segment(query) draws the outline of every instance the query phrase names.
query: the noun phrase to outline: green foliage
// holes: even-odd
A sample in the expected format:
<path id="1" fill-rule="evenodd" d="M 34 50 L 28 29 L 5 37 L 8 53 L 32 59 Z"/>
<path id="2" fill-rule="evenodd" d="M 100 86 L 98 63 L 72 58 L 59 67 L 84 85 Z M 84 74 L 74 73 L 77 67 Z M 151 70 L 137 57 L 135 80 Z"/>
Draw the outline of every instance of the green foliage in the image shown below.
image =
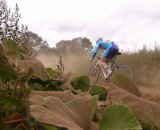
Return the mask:
<path id="1" fill-rule="evenodd" d="M 42 85 L 38 83 L 31 83 L 33 84 L 29 84 L 27 88 L 29 93 L 30 91 L 34 90 L 43 91 L 44 89 Z"/>
<path id="2" fill-rule="evenodd" d="M 17 70 L 18 65 L 18 61 L 21 57 L 20 56 L 21 53 L 19 48 L 18 43 L 13 40 L 9 39 L 7 39 L 3 41 L 3 45 L 5 46 L 6 50 L 9 50 L 7 51 L 11 52 L 16 55 L 16 59 L 15 64 Z"/>
<path id="3" fill-rule="evenodd" d="M 136 118 L 134 114 L 130 109 L 128 106 L 117 104 L 115 104 L 105 109 L 103 116 L 99 123 L 99 126 L 100 130 L 142 130 L 142 128 L 139 122 Z"/>
<path id="4" fill-rule="evenodd" d="M 5 104 L 6 105 L 20 107 L 18 106 L 22 106 L 22 104 L 18 99 L 11 97 L 13 98 L 9 97 L 0 96 L 0 102 Z"/>
<path id="5" fill-rule="evenodd" d="M 90 120 L 90 122 L 93 121 L 94 116 L 96 112 L 97 108 L 98 97 L 99 96 L 95 95 L 91 98 L 91 107 L 92 105 L 91 109 Z"/>
<path id="6" fill-rule="evenodd" d="M 7 39 L 3 41 L 4 46 L 8 49 L 9 49 L 14 52 L 17 53 L 18 53 L 19 49 L 18 44 L 14 41 L 10 39 Z"/>
<path id="7" fill-rule="evenodd" d="M 19 20 L 21 16 L 20 16 L 19 12 L 19 8 L 17 4 L 16 3 L 15 10 L 15 11 L 11 13 L 10 9 L 8 8 L 5 0 L 1 0 L 0 3 L 0 13 L 1 11 L 0 20 L 0 40 L 2 41 L 6 39 L 12 39 L 16 41 L 19 41 L 20 40 L 21 30 L 18 25 Z"/>
<path id="8" fill-rule="evenodd" d="M 90 83 L 89 85 L 89 80 L 88 76 L 80 76 L 75 78 L 71 81 L 72 88 L 73 87 L 75 90 L 79 89 L 83 92 L 87 92 L 89 89 Z"/>
<path id="9" fill-rule="evenodd" d="M 0 78 L 4 80 L 9 80 L 14 79 L 14 81 L 17 77 L 17 72 L 13 69 L 5 65 L 1 64 L 0 65 Z"/>
<path id="10" fill-rule="evenodd" d="M 93 86 L 90 91 L 90 94 L 93 95 L 97 95 L 100 97 L 98 99 L 101 101 L 105 101 L 107 97 L 107 90 L 104 88 L 100 86 Z"/>
<path id="11" fill-rule="evenodd" d="M 22 27 L 19 26 L 19 21 L 21 17 L 20 13 L 19 12 L 19 8 L 17 4 L 16 4 L 14 13 L 13 11 L 12 13 L 11 11 L 8 7 L 5 1 L 6 0 L 1 0 L 0 3 L 0 13 L 1 11 L 0 20 L 0 42 L 2 42 L 6 40 L 6 39 L 10 39 L 15 41 L 19 46 L 19 49 L 24 53 L 33 56 L 35 56 L 40 47 L 42 48 L 44 47 L 48 47 L 48 43 L 35 33 L 28 31 L 28 30 L 27 26 L 22 25 Z"/>
<path id="12" fill-rule="evenodd" d="M 21 39 L 22 49 L 24 53 L 30 56 L 36 56 L 38 51 L 41 49 L 46 49 L 48 48 L 48 44 L 47 41 L 43 40 L 39 35 L 35 33 L 30 31 L 26 31 L 26 33 L 25 31 L 22 37 L 21 35 Z"/>
<path id="13" fill-rule="evenodd" d="M 55 127 L 50 125 L 45 124 L 41 125 L 44 127 L 44 130 L 60 130 Z"/>
<path id="14" fill-rule="evenodd" d="M 14 113 L 15 111 L 19 113 L 21 113 L 21 112 L 23 108 L 23 113 L 25 116 L 26 114 L 28 118 L 29 116 L 28 102 L 26 100 L 28 98 L 28 94 L 25 87 L 25 77 L 27 76 L 23 75 L 25 74 L 19 73 L 18 66 L 18 62 L 17 62 L 20 55 L 19 47 L 18 43 L 13 40 L 9 39 L 5 39 L 4 41 L 3 39 L 3 44 L 6 50 L 11 52 L 17 56 L 16 58 L 15 65 L 17 66 L 11 65 L 8 63 L 10 62 L 6 62 L 9 64 L 2 63 L 4 64 L 0 64 L 0 77 L 1 81 L 0 85 L 0 107 L 2 108 L 1 110 L 0 117 L 2 117 L 5 119 L 5 123 L 1 128 L 2 130 L 8 128 L 7 119 L 10 113 Z M 14 126 L 10 128 L 13 129 L 17 130 L 20 128 L 13 128 L 16 126 L 12 125 Z M 25 125 L 23 124 L 24 126 L 29 124 L 28 123 L 28 121 Z M 8 61 L 8 59 L 6 60 Z"/>
<path id="15" fill-rule="evenodd" d="M 28 84 L 30 88 L 30 90 L 34 90 L 47 91 L 62 91 L 63 89 L 59 87 L 64 83 L 60 80 L 51 80 L 53 79 L 49 80 L 43 80 L 37 77 L 33 76 L 29 79 Z"/>
<path id="16" fill-rule="evenodd" d="M 46 70 L 48 73 L 50 78 L 53 79 L 57 79 L 59 75 L 59 72 L 55 70 L 54 70 L 51 68 L 46 68 Z"/>
<path id="17" fill-rule="evenodd" d="M 79 38 L 75 38 L 71 40 L 66 41 L 64 40 L 61 41 L 56 44 L 56 50 L 53 50 L 60 55 L 62 55 L 71 54 L 71 53 L 75 55 L 76 54 L 85 54 L 85 55 L 90 53 L 90 52 L 92 48 L 92 44 L 89 39 L 88 39 L 84 37 L 85 38 L 77 37 Z"/>

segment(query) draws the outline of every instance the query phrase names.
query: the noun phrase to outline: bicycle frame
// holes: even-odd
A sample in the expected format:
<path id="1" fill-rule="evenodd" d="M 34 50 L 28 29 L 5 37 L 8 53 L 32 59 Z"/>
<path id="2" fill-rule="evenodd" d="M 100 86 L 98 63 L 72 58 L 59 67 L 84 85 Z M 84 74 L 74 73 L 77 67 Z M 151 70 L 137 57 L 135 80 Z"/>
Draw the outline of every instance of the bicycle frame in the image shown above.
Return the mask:
<path id="1" fill-rule="evenodd" d="M 113 72 L 117 66 L 116 60 L 117 56 L 117 55 L 121 55 L 121 53 L 117 53 L 113 58 L 113 60 L 108 60 L 108 62 L 111 62 L 111 68 Z"/>
<path id="2" fill-rule="evenodd" d="M 112 64 L 110 65 L 113 72 L 114 72 L 114 71 L 117 66 L 116 60 L 117 56 L 117 55 L 121 55 L 121 53 L 119 51 L 113 58 L 112 60 L 108 60 L 106 61 Z M 102 70 L 103 70 L 102 65 L 101 67 L 100 62 L 101 58 L 100 57 L 96 57 L 99 59 L 95 66 L 96 67 L 99 65 L 101 69 Z"/>
<path id="3" fill-rule="evenodd" d="M 134 75 L 131 69 L 128 65 L 122 64 L 118 64 L 116 61 L 117 55 L 121 55 L 121 53 L 119 52 L 111 59 L 113 60 L 108 60 L 109 63 L 108 63 L 110 66 L 113 73 L 115 73 L 115 71 L 119 73 L 123 72 L 120 70 L 124 70 L 127 69 L 127 72 L 128 70 L 130 76 L 129 76 L 132 82 L 134 83 Z M 97 63 L 93 66 L 90 68 L 89 73 L 89 77 L 90 75 L 92 79 L 94 76 L 94 79 L 92 81 L 94 82 L 92 83 L 93 85 L 97 83 L 98 79 L 99 79 L 100 71 L 101 71 L 105 72 L 104 71 L 100 63 L 101 58 L 100 57 L 96 57 L 99 59 Z M 109 77 L 108 76 L 107 80 L 111 79 Z M 103 74 L 104 76 L 104 73 Z"/>

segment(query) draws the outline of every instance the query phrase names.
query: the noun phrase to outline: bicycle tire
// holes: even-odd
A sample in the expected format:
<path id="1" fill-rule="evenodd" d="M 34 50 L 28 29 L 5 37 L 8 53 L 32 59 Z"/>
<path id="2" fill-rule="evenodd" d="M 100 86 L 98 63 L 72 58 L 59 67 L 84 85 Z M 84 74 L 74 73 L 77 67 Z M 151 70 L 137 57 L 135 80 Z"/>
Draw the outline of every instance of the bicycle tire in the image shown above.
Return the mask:
<path id="1" fill-rule="evenodd" d="M 95 65 L 91 67 L 88 74 L 90 85 L 91 87 L 96 85 L 97 82 L 99 78 L 100 74 L 100 66 L 99 65 Z"/>
<path id="2" fill-rule="evenodd" d="M 134 84 L 134 74 L 132 70 L 128 65 L 124 64 L 118 64 L 117 67 L 116 67 L 120 74 L 121 73 L 122 74 L 123 72 L 125 76 L 126 75 Z"/>

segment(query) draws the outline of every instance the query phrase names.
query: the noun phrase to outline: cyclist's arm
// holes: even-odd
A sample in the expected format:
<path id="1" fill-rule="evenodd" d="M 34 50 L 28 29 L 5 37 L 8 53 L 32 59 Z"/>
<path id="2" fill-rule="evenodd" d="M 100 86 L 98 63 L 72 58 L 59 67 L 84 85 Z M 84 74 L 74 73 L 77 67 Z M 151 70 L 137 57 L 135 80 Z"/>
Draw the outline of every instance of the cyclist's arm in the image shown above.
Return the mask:
<path id="1" fill-rule="evenodd" d="M 103 57 L 106 57 L 109 51 L 109 48 L 108 48 L 105 50 L 104 51 L 102 54 Z"/>
<path id="2" fill-rule="evenodd" d="M 97 45 L 92 49 L 91 54 L 91 59 L 89 60 L 93 60 L 97 53 L 99 49 L 99 44 L 95 44 Z"/>
<path id="3" fill-rule="evenodd" d="M 108 54 L 109 50 L 112 46 L 112 43 L 110 42 L 108 42 L 107 45 L 106 51 L 105 49 L 104 52 L 102 54 L 103 57 L 106 57 Z"/>

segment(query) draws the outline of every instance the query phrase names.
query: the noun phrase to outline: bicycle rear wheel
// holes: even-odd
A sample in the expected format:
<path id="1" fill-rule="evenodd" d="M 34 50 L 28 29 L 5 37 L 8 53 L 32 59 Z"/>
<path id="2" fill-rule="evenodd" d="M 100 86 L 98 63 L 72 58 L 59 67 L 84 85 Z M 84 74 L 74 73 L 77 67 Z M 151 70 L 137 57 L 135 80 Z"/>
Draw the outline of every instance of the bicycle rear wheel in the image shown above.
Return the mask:
<path id="1" fill-rule="evenodd" d="M 89 71 L 88 75 L 90 82 L 90 86 L 92 86 L 96 85 L 97 82 L 99 78 L 100 74 L 100 69 L 99 65 L 94 65 L 96 66 L 92 66 Z"/>
<path id="2" fill-rule="evenodd" d="M 134 76 L 133 72 L 129 66 L 124 64 L 118 64 L 116 67 L 116 72 L 121 73 L 119 74 L 124 74 L 126 76 L 134 83 Z"/>

